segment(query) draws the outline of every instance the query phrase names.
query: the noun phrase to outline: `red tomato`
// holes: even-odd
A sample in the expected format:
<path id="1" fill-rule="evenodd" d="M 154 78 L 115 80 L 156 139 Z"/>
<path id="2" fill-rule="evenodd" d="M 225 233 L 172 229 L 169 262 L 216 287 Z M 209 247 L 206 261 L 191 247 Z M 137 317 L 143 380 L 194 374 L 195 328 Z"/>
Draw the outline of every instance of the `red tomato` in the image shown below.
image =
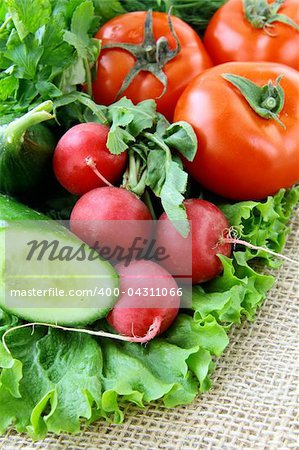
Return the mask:
<path id="1" fill-rule="evenodd" d="M 255 20 L 261 28 L 255 28 L 253 24 L 246 18 L 243 0 L 230 0 L 220 8 L 213 17 L 208 26 L 205 34 L 204 41 L 205 46 L 214 63 L 219 64 L 231 61 L 266 61 L 282 63 L 293 67 L 299 71 L 299 35 L 298 30 L 290 25 L 277 21 L 270 22 L 266 26 L 262 19 L 255 15 L 253 20 Z M 299 20 L 299 9 L 298 0 L 287 0 L 278 8 L 278 14 L 286 16 L 294 22 L 298 24 Z M 248 4 L 253 3 L 256 13 L 258 9 L 256 0 L 247 0 Z M 274 0 L 269 2 L 269 8 L 273 7 Z M 261 13 L 265 16 L 265 12 Z"/>
<path id="2" fill-rule="evenodd" d="M 158 111 L 165 115 L 168 119 L 172 120 L 175 105 L 180 95 L 189 82 L 202 71 L 211 66 L 211 61 L 200 39 L 194 30 L 187 24 L 178 18 L 172 16 L 171 20 L 181 46 L 181 50 L 173 59 L 166 63 L 163 69 L 168 80 L 167 91 L 162 97 L 158 98 L 163 93 L 163 84 L 151 73 L 147 71 L 142 71 L 137 75 L 123 94 L 136 103 L 146 99 L 152 98 L 156 99 Z M 93 84 L 93 93 L 95 101 L 100 104 L 109 105 L 115 101 L 124 80 L 136 62 L 136 58 L 126 50 L 118 48 L 110 48 L 101 50 L 98 62 L 97 79 Z M 114 43 L 142 44 L 144 37 L 144 26 L 147 12 L 133 12 L 116 17 L 105 24 L 96 35 L 96 38 L 101 39 L 103 46 Z M 153 16 L 153 31 L 155 42 L 164 35 L 171 50 L 176 49 L 176 42 L 169 27 L 167 14 L 155 12 Z"/>
<path id="3" fill-rule="evenodd" d="M 290 67 L 273 63 L 238 63 L 234 62 L 217 66 L 196 77 L 188 86 L 178 101 L 174 117 L 174 121 L 185 120 L 193 126 L 198 138 L 198 150 L 193 162 L 186 162 L 186 166 L 191 175 L 205 187 L 222 196 L 237 200 L 260 199 L 273 194 L 281 188 L 286 188 L 299 181 L 299 110 L 298 106 L 299 86 L 299 73 Z M 270 79 L 274 82 L 277 77 L 282 74 L 281 87 L 284 92 L 284 104 L 279 116 L 281 124 L 271 118 L 267 119 L 257 114 L 237 88 L 221 76 L 228 73 L 246 77 L 260 86 L 267 85 Z"/>

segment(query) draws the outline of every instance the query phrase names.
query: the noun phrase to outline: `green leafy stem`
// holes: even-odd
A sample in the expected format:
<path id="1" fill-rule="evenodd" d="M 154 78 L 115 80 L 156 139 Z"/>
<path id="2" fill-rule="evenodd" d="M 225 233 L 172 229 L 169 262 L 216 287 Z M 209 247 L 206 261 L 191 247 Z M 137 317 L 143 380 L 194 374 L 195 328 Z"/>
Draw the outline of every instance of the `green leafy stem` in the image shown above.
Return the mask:
<path id="1" fill-rule="evenodd" d="M 125 97 L 106 108 L 94 106 L 93 110 L 88 109 L 84 117 L 85 121 L 99 121 L 103 123 L 103 119 L 97 112 L 106 118 L 105 122 L 110 126 L 107 143 L 110 152 L 117 155 L 128 150 L 129 162 L 128 167 L 124 175 L 122 187 L 127 189 L 139 196 L 143 196 L 148 205 L 152 210 L 148 189 L 161 200 L 162 206 L 170 219 L 181 234 L 186 237 L 189 231 L 189 224 L 183 202 L 186 189 L 188 176 L 184 170 L 179 154 L 191 162 L 195 156 L 197 148 L 197 139 L 192 126 L 183 121 L 171 124 L 160 114 L 156 110 L 156 103 L 152 100 L 146 100 L 135 105 Z"/>

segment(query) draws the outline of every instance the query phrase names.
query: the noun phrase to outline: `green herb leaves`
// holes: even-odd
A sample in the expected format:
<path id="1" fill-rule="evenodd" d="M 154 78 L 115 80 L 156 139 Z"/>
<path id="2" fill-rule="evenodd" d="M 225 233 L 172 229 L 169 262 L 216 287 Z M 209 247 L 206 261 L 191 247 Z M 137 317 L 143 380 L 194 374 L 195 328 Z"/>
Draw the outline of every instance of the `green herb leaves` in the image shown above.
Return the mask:
<path id="1" fill-rule="evenodd" d="M 91 88 L 91 70 L 98 57 L 101 42 L 91 37 L 97 27 L 98 20 L 95 14 L 92 0 L 66 2 L 62 0 L 53 1 L 47 0 L 5 0 L 1 13 L 0 36 L 0 76 L 1 96 L 0 113 L 3 117 L 8 112 L 17 116 L 27 111 L 29 107 L 34 106 L 44 100 L 56 98 L 66 93 L 76 90 L 76 85 L 86 83 L 90 94 Z"/>
<path id="2" fill-rule="evenodd" d="M 94 19 L 94 7 L 92 1 L 88 0 L 78 5 L 72 17 L 71 26 L 71 31 L 66 30 L 63 36 L 64 40 L 75 48 L 78 56 L 77 57 L 73 64 L 77 67 L 81 62 L 85 69 L 83 73 L 81 84 L 87 81 L 87 90 L 90 95 L 92 95 L 92 88 L 91 84 L 92 80 L 91 73 L 91 66 L 90 62 L 94 63 L 96 61 L 100 51 L 100 41 L 89 37 L 89 30 L 91 29 Z"/>
<path id="3" fill-rule="evenodd" d="M 51 5 L 49 0 L 5 0 L 6 6 L 7 4 L 8 11 L 12 18 L 16 28 L 19 36 L 22 41 L 30 33 L 34 33 L 42 26 L 46 23 L 51 13 Z"/>
<path id="4" fill-rule="evenodd" d="M 151 8 L 155 11 L 167 12 L 171 9 L 171 14 L 179 17 L 183 20 L 191 25 L 195 29 L 202 34 L 204 31 L 208 23 L 218 8 L 224 4 L 225 0 L 173 0 L 113 0 L 105 1 L 97 0 L 100 16 L 106 21 L 120 14 L 128 12 L 146 10 Z"/>

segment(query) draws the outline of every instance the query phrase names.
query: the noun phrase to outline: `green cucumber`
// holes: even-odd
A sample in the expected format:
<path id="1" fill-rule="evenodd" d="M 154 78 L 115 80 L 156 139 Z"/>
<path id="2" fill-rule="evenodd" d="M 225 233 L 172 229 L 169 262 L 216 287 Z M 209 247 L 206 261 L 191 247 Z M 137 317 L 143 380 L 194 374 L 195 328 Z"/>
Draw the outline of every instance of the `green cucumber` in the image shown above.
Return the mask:
<path id="1" fill-rule="evenodd" d="M 48 258 L 50 250 L 38 261 L 39 249 L 34 252 L 29 262 L 27 258 L 31 247 L 26 247 L 33 237 L 38 243 L 42 241 L 59 242 L 58 250 L 71 248 L 73 253 L 80 248 L 89 256 L 91 249 L 62 225 L 0 193 L 0 308 L 27 321 L 72 326 L 80 326 L 89 324 L 107 315 L 117 299 L 119 283 L 118 275 L 109 262 L 97 258 L 91 261 L 85 258 L 83 262 L 75 259 L 68 262 Z M 33 289 L 41 291 L 45 296 L 32 295 Z M 12 289 L 19 294 L 15 296 L 8 295 Z M 59 290 L 65 292 L 65 296 L 58 295 Z M 69 295 L 69 290 L 74 291 L 74 297 Z M 59 253 L 57 249 L 55 256 Z"/>
<path id="2" fill-rule="evenodd" d="M 48 173 L 56 143 L 56 140 L 51 132 L 42 122 L 50 120 L 54 117 L 51 113 L 53 106 L 53 102 L 49 100 L 37 106 L 22 116 L 5 125 L 0 126 L 0 192 L 12 195 L 22 195 L 35 192 L 37 188 L 41 185 Z"/>

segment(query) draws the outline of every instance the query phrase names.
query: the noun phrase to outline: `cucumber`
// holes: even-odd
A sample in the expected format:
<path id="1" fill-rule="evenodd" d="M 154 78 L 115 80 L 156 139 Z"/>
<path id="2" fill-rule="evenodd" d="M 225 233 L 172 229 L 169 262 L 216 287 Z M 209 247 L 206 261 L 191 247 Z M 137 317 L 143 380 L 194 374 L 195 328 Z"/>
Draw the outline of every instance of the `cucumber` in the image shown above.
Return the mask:
<path id="1" fill-rule="evenodd" d="M 51 132 L 42 122 L 53 119 L 51 112 L 53 108 L 53 101 L 47 100 L 8 124 L 0 126 L 0 191 L 7 194 L 14 195 L 22 195 L 34 192 L 47 176 L 48 171 L 56 144 L 56 140 Z"/>
<path id="2" fill-rule="evenodd" d="M 109 262 L 99 259 L 79 261 L 75 259 L 67 262 L 49 258 L 49 251 L 38 261 L 39 250 L 33 252 L 29 261 L 27 259 L 31 247 L 26 244 L 34 239 L 39 243 L 43 241 L 60 243 L 56 255 L 65 248 L 64 252 L 71 248 L 73 253 L 79 249 L 89 256 L 91 249 L 62 225 L 0 193 L 0 307 L 10 313 L 27 321 L 72 326 L 81 326 L 86 325 L 106 316 L 117 299 L 119 283 L 119 278 L 117 273 Z M 11 290 L 18 293 L 12 295 Z M 60 291 L 66 294 L 62 297 Z"/>

